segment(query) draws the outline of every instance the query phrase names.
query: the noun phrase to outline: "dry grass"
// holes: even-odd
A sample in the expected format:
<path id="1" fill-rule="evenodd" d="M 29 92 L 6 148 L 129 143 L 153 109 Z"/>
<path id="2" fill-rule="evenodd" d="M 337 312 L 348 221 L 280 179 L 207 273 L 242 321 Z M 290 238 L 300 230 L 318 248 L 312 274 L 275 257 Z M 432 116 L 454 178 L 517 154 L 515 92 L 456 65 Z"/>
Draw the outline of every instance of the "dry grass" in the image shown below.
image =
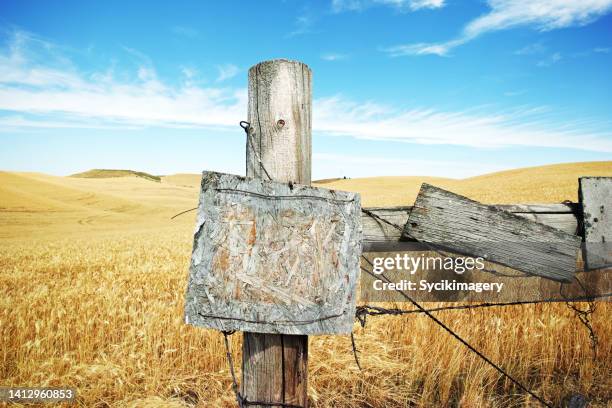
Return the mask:
<path id="1" fill-rule="evenodd" d="M 182 319 L 183 297 L 192 242 L 193 213 L 169 221 L 172 214 L 195 206 L 199 177 L 191 175 L 168 176 L 160 184 L 139 178 L 95 179 L 62 178 L 36 174 L 0 173 L 0 385 L 58 386 L 67 385 L 78 387 L 80 407 L 199 407 L 234 406 L 221 337 L 218 333 L 184 325 Z M 360 373 L 354 365 L 348 336 L 318 336 L 310 338 L 310 394 L 314 407 L 415 406 L 509 407 L 532 406 L 533 402 L 425 318 L 412 316 L 371 318 L 366 329 L 355 328 L 364 371 Z M 593 321 L 600 340 L 598 360 L 591 360 L 588 335 L 564 304 L 551 304 L 492 311 L 443 312 L 437 315 L 496 361 L 555 404 L 574 391 L 590 396 L 595 407 L 611 406 L 612 394 L 612 364 L 608 304 L 599 302 Z M 612 175 L 612 162 L 518 170 L 463 180 L 436 179 L 430 182 L 487 202 L 555 202 L 575 198 L 578 175 Z M 342 180 L 326 183 L 326 187 L 361 191 L 366 206 L 411 204 L 422 178 L 392 178 Z M 240 335 L 234 335 L 232 346 L 239 362 Z"/>

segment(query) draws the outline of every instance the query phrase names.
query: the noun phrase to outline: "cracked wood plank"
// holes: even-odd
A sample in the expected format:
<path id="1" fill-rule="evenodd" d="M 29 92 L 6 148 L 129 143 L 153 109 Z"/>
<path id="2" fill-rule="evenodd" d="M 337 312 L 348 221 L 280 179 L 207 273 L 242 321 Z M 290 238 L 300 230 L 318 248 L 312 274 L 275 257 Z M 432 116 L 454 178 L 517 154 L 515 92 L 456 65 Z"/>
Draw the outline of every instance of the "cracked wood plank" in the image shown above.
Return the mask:
<path id="1" fill-rule="evenodd" d="M 360 199 L 358 194 L 262 180 L 204 171 L 199 205 L 190 274 L 186 298 L 185 317 L 188 324 L 228 331 L 235 330 L 265 333 L 310 334 L 350 333 L 354 319 L 356 282 L 359 275 L 359 259 L 361 252 L 361 232 Z"/>
<path id="2" fill-rule="evenodd" d="M 581 205 L 576 203 L 566 204 L 526 204 L 492 205 L 492 207 L 509 212 L 527 219 L 547 225 L 570 234 L 578 234 L 578 219 L 581 215 Z M 363 238 L 363 252 L 383 252 L 419 250 L 427 250 L 426 246 L 420 243 L 411 241 L 400 241 L 401 231 L 382 221 L 373 218 L 366 214 L 362 214 Z M 372 207 L 367 209 L 386 221 L 402 227 L 407 223 L 412 206 L 398 206 L 396 207 Z"/>
<path id="3" fill-rule="evenodd" d="M 559 281 L 571 281 L 575 275 L 577 255 L 580 248 L 580 238 L 576 236 L 491 206 L 487 206 L 467 198 L 424 183 L 409 216 L 402 235 L 403 239 L 413 238 L 419 241 L 442 246 L 449 250 L 457 253 L 483 257 L 489 261 L 495 262 L 529 274 Z"/>

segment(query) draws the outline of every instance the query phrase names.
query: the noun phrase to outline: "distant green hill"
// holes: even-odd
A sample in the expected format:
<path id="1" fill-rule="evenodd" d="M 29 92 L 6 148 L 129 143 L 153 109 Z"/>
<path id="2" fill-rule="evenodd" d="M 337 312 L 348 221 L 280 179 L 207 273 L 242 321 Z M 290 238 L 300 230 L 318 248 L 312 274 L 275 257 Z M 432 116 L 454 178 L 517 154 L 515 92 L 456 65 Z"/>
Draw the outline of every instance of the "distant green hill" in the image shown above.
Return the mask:
<path id="1" fill-rule="evenodd" d="M 70 176 L 71 177 L 84 178 L 108 178 L 123 177 L 134 176 L 143 178 L 152 181 L 161 182 L 161 177 L 152 175 L 144 172 L 129 170 L 105 169 L 94 169 L 80 173 L 77 173 Z"/>

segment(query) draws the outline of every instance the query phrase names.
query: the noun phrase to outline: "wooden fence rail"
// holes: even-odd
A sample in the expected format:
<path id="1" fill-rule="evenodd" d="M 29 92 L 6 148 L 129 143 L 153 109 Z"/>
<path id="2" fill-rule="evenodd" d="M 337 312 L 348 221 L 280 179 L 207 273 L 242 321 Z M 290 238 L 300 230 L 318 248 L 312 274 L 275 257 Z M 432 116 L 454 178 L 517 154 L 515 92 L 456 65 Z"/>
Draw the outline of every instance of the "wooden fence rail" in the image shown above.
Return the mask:
<path id="1" fill-rule="evenodd" d="M 364 213 L 362 217 L 363 237 L 363 252 L 385 252 L 417 250 L 426 250 L 428 247 L 422 243 L 413 241 L 400 241 L 402 232 L 390 224 L 398 225 L 403 227 L 407 222 L 412 206 L 397 206 L 393 207 L 370 207 L 366 209 L 389 223 L 385 223 Z M 541 223 L 555 228 L 570 234 L 583 235 L 579 227 L 582 217 L 582 205 L 578 203 L 568 203 L 566 204 L 524 204 L 492 205 L 492 207 L 512 213 L 533 221 Z"/>

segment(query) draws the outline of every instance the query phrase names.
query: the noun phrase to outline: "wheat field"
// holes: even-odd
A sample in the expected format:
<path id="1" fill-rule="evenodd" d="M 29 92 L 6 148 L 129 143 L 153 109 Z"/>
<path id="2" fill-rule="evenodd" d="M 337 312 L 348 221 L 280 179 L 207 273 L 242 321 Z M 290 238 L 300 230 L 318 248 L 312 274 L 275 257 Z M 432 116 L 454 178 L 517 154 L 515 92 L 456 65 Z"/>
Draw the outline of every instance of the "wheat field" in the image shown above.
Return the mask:
<path id="1" fill-rule="evenodd" d="M 70 386 L 78 388 L 77 407 L 235 407 L 221 334 L 183 324 L 183 299 L 191 250 L 194 212 L 169 220 L 172 215 L 197 205 L 199 176 L 186 174 L 161 177 L 161 182 L 143 177 L 56 177 L 42 174 L 0 172 L 0 386 Z M 403 317 L 371 317 L 365 329 L 354 327 L 363 372 L 355 366 L 349 336 L 314 336 L 310 337 L 309 391 L 312 407 L 536 407 L 535 402 L 423 316 L 410 315 Z M 544 304 L 492 310 L 438 312 L 437 317 L 540 395 L 559 406 L 565 396 L 576 392 L 588 397 L 593 407 L 612 407 L 612 359 L 609 305 L 601 301 L 591 319 L 599 339 L 597 359 L 592 358 L 588 333 L 565 304 Z M 577 199 L 578 176 L 612 176 L 612 162 L 566 164 L 515 170 L 459 180 L 417 177 L 383 177 L 322 182 L 322 187 L 361 192 L 364 206 L 412 204 L 422 180 L 487 203 L 551 203 Z M 231 337 L 235 361 L 240 361 L 240 334 Z"/>

